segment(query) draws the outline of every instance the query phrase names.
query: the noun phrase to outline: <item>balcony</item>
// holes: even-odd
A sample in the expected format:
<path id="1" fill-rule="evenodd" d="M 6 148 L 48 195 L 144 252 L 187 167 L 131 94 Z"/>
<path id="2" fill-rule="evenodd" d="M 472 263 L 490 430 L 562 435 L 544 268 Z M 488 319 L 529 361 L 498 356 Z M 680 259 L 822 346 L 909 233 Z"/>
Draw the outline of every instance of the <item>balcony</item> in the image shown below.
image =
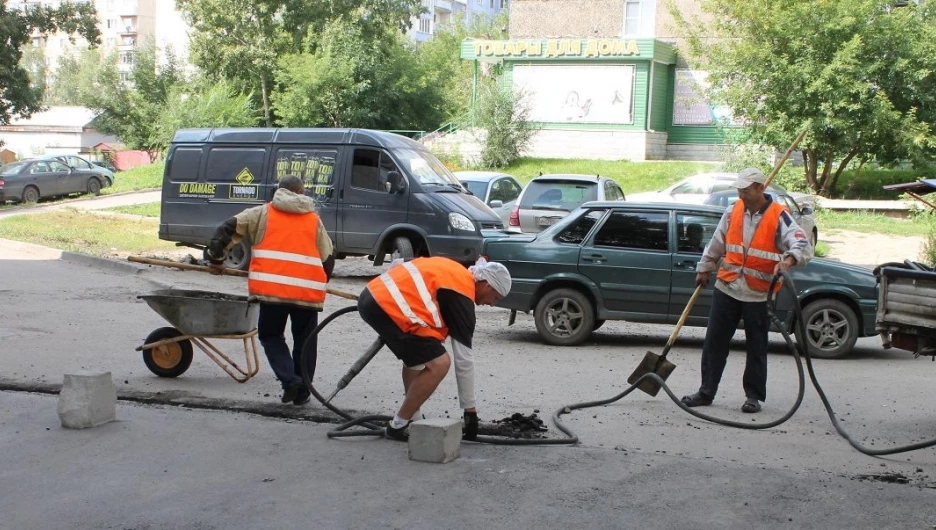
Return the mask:
<path id="1" fill-rule="evenodd" d="M 434 10 L 437 12 L 452 12 L 453 7 L 451 0 L 434 0 Z"/>

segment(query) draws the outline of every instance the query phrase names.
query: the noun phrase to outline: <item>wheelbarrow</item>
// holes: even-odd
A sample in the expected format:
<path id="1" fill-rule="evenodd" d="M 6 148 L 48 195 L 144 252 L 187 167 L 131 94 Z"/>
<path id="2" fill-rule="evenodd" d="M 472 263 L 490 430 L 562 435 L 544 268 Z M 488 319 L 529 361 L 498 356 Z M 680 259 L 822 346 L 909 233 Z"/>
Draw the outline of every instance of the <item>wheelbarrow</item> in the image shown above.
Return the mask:
<path id="1" fill-rule="evenodd" d="M 249 303 L 246 296 L 191 290 L 169 289 L 138 296 L 173 326 L 159 328 L 148 335 L 143 344 L 135 349 L 142 352 L 144 363 L 150 371 L 160 377 L 172 378 L 183 374 L 190 366 L 193 356 L 193 343 L 237 382 L 244 383 L 259 372 L 259 360 L 257 352 L 256 327 L 259 308 L 258 303 Z M 210 342 L 215 339 L 242 339 L 246 362 L 245 370 Z"/>

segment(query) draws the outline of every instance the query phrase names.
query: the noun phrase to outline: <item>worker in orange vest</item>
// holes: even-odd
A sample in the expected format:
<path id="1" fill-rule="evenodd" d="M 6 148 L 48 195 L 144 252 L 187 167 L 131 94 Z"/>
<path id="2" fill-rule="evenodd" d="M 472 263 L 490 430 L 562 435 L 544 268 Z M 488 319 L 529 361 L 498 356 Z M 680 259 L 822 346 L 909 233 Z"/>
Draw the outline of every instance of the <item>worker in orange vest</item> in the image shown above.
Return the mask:
<path id="1" fill-rule="evenodd" d="M 726 363 L 730 341 L 743 318 L 747 352 L 743 383 L 746 399 L 740 410 L 749 413 L 759 412 L 766 398 L 768 333 L 770 324 L 767 308 L 768 289 L 773 276 L 794 266 L 805 266 L 814 253 L 805 232 L 785 209 L 764 193 L 766 176 L 757 168 L 748 168 L 741 171 L 732 185 L 738 189 L 739 201 L 725 212 L 697 267 L 696 285 L 707 286 L 719 259 L 725 258 L 717 274 L 701 361 L 702 383 L 698 392 L 682 397 L 682 402 L 689 407 L 710 405 L 715 397 Z"/>
<path id="2" fill-rule="evenodd" d="M 492 305 L 508 294 L 511 284 L 510 274 L 502 264 L 487 261 L 481 258 L 470 269 L 445 257 L 428 257 L 392 265 L 385 273 L 370 281 L 359 297 L 358 306 L 360 315 L 377 333 L 398 359 L 403 362 L 402 377 L 405 395 L 401 407 L 385 429 L 387 437 L 403 441 L 408 440 L 410 423 L 419 413 L 420 408 L 436 389 L 447 373 L 452 362 L 442 342 L 450 335 L 460 405 L 464 412 L 464 439 L 473 440 L 477 437 L 478 421 L 475 397 L 472 340 L 476 324 L 475 305 Z"/>
<path id="3" fill-rule="evenodd" d="M 281 402 L 302 405 L 309 401 L 310 393 L 303 383 L 301 372 L 302 362 L 307 362 L 310 377 L 314 374 L 317 357 L 317 341 L 306 341 L 318 323 L 318 313 L 322 311 L 326 293 L 326 285 L 334 266 L 333 245 L 315 209 L 313 200 L 305 195 L 302 181 L 297 176 L 287 175 L 282 177 L 271 202 L 245 210 L 224 222 L 216 231 L 207 248 L 207 255 L 213 269 L 220 273 L 226 253 L 244 237 L 252 244 L 248 280 L 249 298 L 260 302 L 258 322 L 258 336 L 270 365 L 283 388 Z M 291 323 L 293 346 L 291 355 L 284 335 L 287 318 Z"/>

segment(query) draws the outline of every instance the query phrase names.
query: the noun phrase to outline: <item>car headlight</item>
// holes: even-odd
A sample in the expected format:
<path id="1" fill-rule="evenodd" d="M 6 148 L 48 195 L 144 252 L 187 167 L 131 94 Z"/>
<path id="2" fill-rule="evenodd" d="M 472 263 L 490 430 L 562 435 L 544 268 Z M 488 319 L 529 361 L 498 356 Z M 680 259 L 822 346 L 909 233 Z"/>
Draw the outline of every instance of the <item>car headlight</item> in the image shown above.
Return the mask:
<path id="1" fill-rule="evenodd" d="M 475 227 L 469 218 L 462 214 L 454 212 L 449 214 L 449 220 L 450 224 L 453 228 L 457 230 L 474 231 Z"/>

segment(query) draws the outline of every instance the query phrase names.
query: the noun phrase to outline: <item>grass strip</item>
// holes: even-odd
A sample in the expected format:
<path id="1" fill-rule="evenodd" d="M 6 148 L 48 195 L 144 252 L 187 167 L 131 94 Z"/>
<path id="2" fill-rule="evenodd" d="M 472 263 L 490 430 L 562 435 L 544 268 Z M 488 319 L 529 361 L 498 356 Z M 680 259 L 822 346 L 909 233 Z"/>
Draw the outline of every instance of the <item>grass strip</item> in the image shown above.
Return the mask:
<path id="1" fill-rule="evenodd" d="M 0 238 L 4 238 L 46 246 L 62 250 L 109 257 L 125 254 L 173 250 L 177 248 L 175 244 L 157 238 L 158 220 L 146 218 L 134 219 L 112 216 L 104 216 L 69 208 L 50 212 L 32 215 L 19 215 L 0 220 Z"/>
<path id="2" fill-rule="evenodd" d="M 158 202 L 149 203 L 132 205 L 122 206 L 105 209 L 104 211 L 108 211 L 154 218 L 160 218 L 160 203 Z"/>

